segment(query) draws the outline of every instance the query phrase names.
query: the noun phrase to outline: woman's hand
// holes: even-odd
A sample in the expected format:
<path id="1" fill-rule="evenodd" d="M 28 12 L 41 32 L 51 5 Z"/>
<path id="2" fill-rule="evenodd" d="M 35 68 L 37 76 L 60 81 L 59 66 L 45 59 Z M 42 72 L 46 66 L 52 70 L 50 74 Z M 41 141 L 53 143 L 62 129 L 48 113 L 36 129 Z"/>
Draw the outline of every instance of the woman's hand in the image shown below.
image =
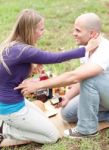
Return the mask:
<path id="1" fill-rule="evenodd" d="M 87 46 L 85 47 L 88 52 L 89 50 L 89 53 L 93 53 L 99 45 L 100 41 L 100 36 L 96 36 L 96 37 L 91 38 L 88 42 Z"/>

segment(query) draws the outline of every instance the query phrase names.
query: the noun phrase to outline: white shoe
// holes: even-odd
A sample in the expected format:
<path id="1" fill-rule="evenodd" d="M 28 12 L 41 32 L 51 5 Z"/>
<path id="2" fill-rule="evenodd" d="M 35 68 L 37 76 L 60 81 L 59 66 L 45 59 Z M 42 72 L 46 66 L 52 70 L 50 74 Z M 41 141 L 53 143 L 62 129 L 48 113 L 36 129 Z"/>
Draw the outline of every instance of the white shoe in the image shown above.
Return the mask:
<path id="1" fill-rule="evenodd" d="M 94 134 L 89 134 L 85 135 L 78 132 L 76 126 L 75 128 L 71 128 L 64 131 L 64 137 L 71 138 L 73 139 L 76 138 L 80 139 L 83 138 L 96 137 L 94 136 L 98 135 L 98 132 L 92 133 Z"/>

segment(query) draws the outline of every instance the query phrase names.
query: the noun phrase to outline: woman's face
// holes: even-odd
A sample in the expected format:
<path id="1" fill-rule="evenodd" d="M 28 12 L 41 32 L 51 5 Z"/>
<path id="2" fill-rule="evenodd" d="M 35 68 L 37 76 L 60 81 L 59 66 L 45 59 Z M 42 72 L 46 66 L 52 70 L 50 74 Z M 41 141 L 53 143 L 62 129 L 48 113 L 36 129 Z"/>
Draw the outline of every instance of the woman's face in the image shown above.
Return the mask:
<path id="1" fill-rule="evenodd" d="M 37 24 L 37 28 L 35 29 L 35 33 L 34 40 L 36 43 L 39 38 L 40 40 L 40 38 L 43 34 L 45 29 L 44 26 L 44 19 L 43 19 Z"/>

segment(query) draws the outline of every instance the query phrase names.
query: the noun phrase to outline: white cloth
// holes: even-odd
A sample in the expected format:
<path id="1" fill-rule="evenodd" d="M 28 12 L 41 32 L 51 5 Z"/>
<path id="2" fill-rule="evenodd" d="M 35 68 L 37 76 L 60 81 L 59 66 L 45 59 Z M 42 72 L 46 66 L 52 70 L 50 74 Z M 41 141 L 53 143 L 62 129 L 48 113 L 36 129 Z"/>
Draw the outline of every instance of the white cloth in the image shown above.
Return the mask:
<path id="1" fill-rule="evenodd" d="M 26 101 L 26 106 L 17 112 L 7 115 L 0 115 L 0 119 L 3 120 L 4 120 L 3 132 L 3 136 L 6 138 L 16 139 L 21 140 L 28 141 L 32 141 L 40 143 L 54 143 L 58 140 L 60 136 L 58 131 L 56 127 L 54 125 L 45 115 L 35 104 L 27 100 Z"/>
<path id="2" fill-rule="evenodd" d="M 80 63 L 83 64 L 88 62 L 89 58 L 89 52 L 86 52 L 84 57 L 80 58 Z"/>
<path id="3" fill-rule="evenodd" d="M 93 62 L 92 63 L 100 65 L 104 70 L 105 71 L 109 71 L 109 40 L 105 39 L 106 38 L 101 38 L 101 42 L 99 46 L 96 51 L 92 54 L 89 60 L 89 62 Z"/>
<path id="4" fill-rule="evenodd" d="M 87 51 L 84 58 L 83 56 L 82 60 L 81 58 L 80 61 L 81 63 L 85 63 L 90 62 L 94 64 L 97 64 L 103 68 L 105 73 L 108 71 L 109 71 L 109 40 L 105 39 L 107 38 L 101 37 L 101 41 L 99 46 L 96 50 L 90 57 L 89 59 L 89 55 Z"/>

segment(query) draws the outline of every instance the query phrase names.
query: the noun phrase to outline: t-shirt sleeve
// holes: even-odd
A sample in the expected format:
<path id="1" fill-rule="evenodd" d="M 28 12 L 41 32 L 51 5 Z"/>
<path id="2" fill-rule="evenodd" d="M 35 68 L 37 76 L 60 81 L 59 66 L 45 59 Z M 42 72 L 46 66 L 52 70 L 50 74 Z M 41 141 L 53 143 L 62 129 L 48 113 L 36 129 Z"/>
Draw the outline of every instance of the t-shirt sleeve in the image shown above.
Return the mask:
<path id="1" fill-rule="evenodd" d="M 103 70 L 107 70 L 108 67 L 109 69 L 109 55 L 108 55 L 106 51 L 105 53 L 105 48 L 103 53 L 103 51 L 99 52 L 101 51 L 96 51 L 94 55 L 90 58 L 89 62 L 91 62 L 91 63 L 99 65 Z"/>
<path id="2" fill-rule="evenodd" d="M 25 63 L 32 63 L 45 64 L 60 63 L 64 61 L 71 60 L 69 59 L 74 59 L 82 57 L 86 56 L 85 55 L 85 47 L 73 49 L 65 52 L 50 52 L 38 49 L 37 49 L 34 47 L 27 47 L 29 48 L 25 48 L 25 49 L 21 54 L 19 57 L 19 61 Z"/>

